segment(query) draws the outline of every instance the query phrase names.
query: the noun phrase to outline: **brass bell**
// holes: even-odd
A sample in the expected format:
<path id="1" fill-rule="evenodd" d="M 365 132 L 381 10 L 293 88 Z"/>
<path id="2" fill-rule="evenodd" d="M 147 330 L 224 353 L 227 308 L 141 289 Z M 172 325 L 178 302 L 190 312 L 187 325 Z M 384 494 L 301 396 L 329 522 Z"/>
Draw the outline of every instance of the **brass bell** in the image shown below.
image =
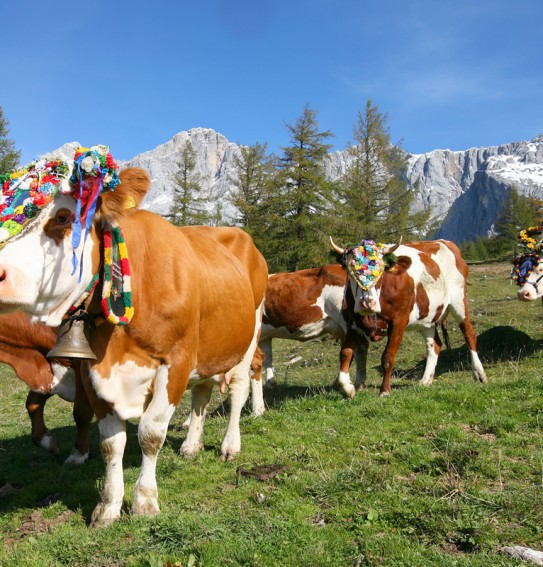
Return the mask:
<path id="1" fill-rule="evenodd" d="M 58 329 L 56 342 L 52 350 L 48 352 L 47 358 L 80 358 L 96 360 L 96 356 L 90 347 L 86 334 L 85 321 L 80 318 L 70 318 L 63 321 Z"/>

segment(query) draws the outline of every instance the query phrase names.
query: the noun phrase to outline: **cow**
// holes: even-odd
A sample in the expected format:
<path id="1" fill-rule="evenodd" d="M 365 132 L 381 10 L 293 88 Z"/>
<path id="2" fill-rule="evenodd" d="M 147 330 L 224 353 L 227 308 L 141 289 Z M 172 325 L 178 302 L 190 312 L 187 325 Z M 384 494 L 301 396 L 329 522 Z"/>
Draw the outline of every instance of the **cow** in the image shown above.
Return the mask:
<path id="1" fill-rule="evenodd" d="M 275 385 L 272 349 L 272 339 L 277 338 L 294 340 L 304 342 L 328 335 L 340 341 L 344 341 L 347 331 L 347 325 L 342 308 L 345 287 L 348 280 L 348 274 L 345 268 L 338 264 L 331 264 L 320 267 L 270 275 L 267 286 L 264 307 L 263 320 L 259 345 L 264 354 L 264 366 L 266 370 L 266 385 Z M 362 349 L 355 347 L 356 372 L 363 370 L 358 358 L 363 354 Z M 357 383 L 361 380 L 357 373 Z"/>
<path id="2" fill-rule="evenodd" d="M 88 325 L 89 343 L 97 358 L 81 363 L 81 380 L 97 420 L 105 474 L 99 502 L 92 513 L 91 526 L 108 525 L 120 517 L 124 494 L 122 461 L 126 440 L 126 419 L 139 418 L 138 439 L 142 452 L 142 465 L 134 490 L 132 515 L 155 515 L 160 512 L 156 476 L 156 462 L 167 433 L 168 424 L 189 382 L 200 385 L 216 382 L 224 374 L 229 382 L 231 417 L 221 448 L 221 457 L 228 461 L 240 452 L 239 416 L 249 390 L 249 368 L 256 348 L 268 272 L 266 262 L 248 235 L 238 228 L 187 227 L 184 231 L 152 212 L 140 209 L 126 215 L 127 202 L 146 194 L 151 183 L 147 172 L 139 168 L 127 168 L 116 178 L 116 167 L 107 146 L 77 149 L 73 166 L 66 174 L 63 167 L 43 163 L 52 179 L 43 199 L 33 197 L 31 185 L 28 190 L 33 205 L 19 223 L 22 229 L 4 222 L 0 232 L 0 313 L 21 310 L 40 323 L 56 327 L 73 305 L 81 305 L 90 316 L 107 316 L 101 325 Z M 228 235 L 237 254 L 221 243 L 212 233 Z M 113 241 L 118 241 L 119 264 L 111 264 Z M 206 406 L 204 394 L 193 412 L 204 414 Z M 26 202 L 17 192 L 14 198 L 15 203 Z M 23 178 L 17 191 L 28 189 Z M 20 175 L 32 175 L 31 168 Z"/>
<path id="3" fill-rule="evenodd" d="M 77 362 L 73 363 L 66 359 L 55 359 L 49 360 L 45 357 L 55 344 L 57 333 L 55 328 L 45 326 L 38 323 L 31 323 L 24 313 L 12 313 L 0 316 L 0 361 L 11 366 L 19 378 L 28 385 L 29 391 L 26 400 L 26 408 L 31 421 L 31 437 L 34 444 L 55 455 L 60 453 L 57 441 L 47 428 L 44 419 L 44 408 L 47 400 L 55 394 L 67 401 L 74 402 L 76 394 L 75 381 L 75 373 L 77 369 Z M 70 464 L 82 464 L 86 462 L 89 454 L 88 431 L 93 415 L 89 404 L 84 402 L 74 405 L 74 415 L 77 431 L 75 444 L 65 463 Z"/>
<path id="4" fill-rule="evenodd" d="M 514 279 L 516 284 L 519 288 L 517 295 L 518 300 L 523 301 L 532 301 L 543 297 L 543 264 L 542 260 L 541 243 L 535 247 L 524 251 L 513 259 L 512 279 Z"/>
<path id="5" fill-rule="evenodd" d="M 450 313 L 458 323 L 469 349 L 472 371 L 475 379 L 483 383 L 488 381 L 477 352 L 475 332 L 468 313 L 467 290 L 468 267 L 456 245 L 446 240 L 424 241 L 382 246 L 370 240 L 362 241 L 360 245 L 345 249 L 338 246 L 330 239 L 332 247 L 349 273 L 349 282 L 345 294 L 344 312 L 348 322 L 348 332 L 342 348 L 342 362 L 337 382 L 344 395 L 353 397 L 364 384 L 365 372 L 360 374 L 363 380 L 352 384 L 349 375 L 349 368 L 355 346 L 361 344 L 366 358 L 368 343 L 366 336 L 372 333 L 372 320 L 387 329 L 387 342 L 381 359 L 383 374 L 380 396 L 388 395 L 391 390 L 390 382 L 396 356 L 406 329 L 411 328 L 419 329 L 425 339 L 427 352 L 426 366 L 420 384 L 426 387 L 432 383 L 438 358 L 442 344 L 435 327 L 445 320 Z M 383 334 L 378 330 L 377 337 Z"/>

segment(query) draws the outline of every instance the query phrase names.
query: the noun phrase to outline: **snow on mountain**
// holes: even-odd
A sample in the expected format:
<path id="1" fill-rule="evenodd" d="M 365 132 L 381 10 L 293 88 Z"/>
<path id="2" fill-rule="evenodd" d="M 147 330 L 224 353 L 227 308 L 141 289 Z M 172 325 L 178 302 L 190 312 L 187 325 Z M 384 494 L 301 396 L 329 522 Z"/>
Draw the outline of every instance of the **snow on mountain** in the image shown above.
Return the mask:
<path id="1" fill-rule="evenodd" d="M 436 236 L 459 242 L 491 234 L 509 188 L 515 187 L 521 194 L 543 199 L 543 133 L 532 140 L 482 148 L 472 148 L 464 151 L 438 150 L 418 155 L 408 155 L 407 181 L 416 191 L 414 210 L 430 207 L 440 226 Z M 211 129 L 196 128 L 177 134 L 170 140 L 125 162 L 120 162 L 121 167 L 136 166 L 148 170 L 152 181 L 150 190 L 143 202 L 142 207 L 162 215 L 169 214 L 173 196 L 173 178 L 183 146 L 190 140 L 197 154 L 197 170 L 203 187 L 210 197 L 210 210 L 216 197 L 221 202 L 223 219 L 227 222 L 234 218 L 235 212 L 228 198 L 234 172 L 233 157 L 241 151 L 238 145 L 230 142 L 223 136 Z M 325 169 L 330 179 L 338 179 L 348 166 L 347 151 L 332 152 Z M 47 155 L 61 155 L 69 162 L 72 158 L 78 142 L 72 142 Z"/>

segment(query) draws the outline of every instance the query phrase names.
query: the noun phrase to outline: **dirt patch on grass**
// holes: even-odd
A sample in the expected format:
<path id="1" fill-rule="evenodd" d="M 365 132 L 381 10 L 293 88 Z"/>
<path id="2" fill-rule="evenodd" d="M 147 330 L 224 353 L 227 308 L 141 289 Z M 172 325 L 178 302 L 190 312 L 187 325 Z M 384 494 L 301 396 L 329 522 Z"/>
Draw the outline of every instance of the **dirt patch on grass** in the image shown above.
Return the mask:
<path id="1" fill-rule="evenodd" d="M 49 532 L 54 527 L 68 521 L 72 514 L 73 513 L 69 510 L 64 511 L 54 518 L 44 518 L 41 509 L 38 509 L 33 511 L 27 519 L 23 521 L 19 527 L 15 530 L 15 534 L 10 537 L 6 537 L 3 541 L 4 545 L 8 546 L 18 542 L 27 537 L 38 535 Z"/>

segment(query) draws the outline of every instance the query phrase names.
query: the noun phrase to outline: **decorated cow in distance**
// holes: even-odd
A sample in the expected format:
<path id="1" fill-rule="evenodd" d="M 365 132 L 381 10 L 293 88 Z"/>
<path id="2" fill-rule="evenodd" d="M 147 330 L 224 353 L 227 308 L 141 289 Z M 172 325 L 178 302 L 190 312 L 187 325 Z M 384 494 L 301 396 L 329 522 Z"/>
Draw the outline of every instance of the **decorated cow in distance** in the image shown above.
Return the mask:
<path id="1" fill-rule="evenodd" d="M 512 277 L 519 288 L 517 296 L 520 301 L 532 301 L 543 296 L 543 225 L 528 228 L 521 231 L 518 236 L 519 252 L 512 261 L 513 262 Z"/>
<path id="2" fill-rule="evenodd" d="M 348 375 L 354 347 L 360 340 L 362 333 L 369 334 L 368 323 L 374 316 L 388 325 L 387 343 L 381 360 L 384 373 L 379 395 L 388 395 L 391 389 L 390 381 L 397 353 L 406 329 L 415 328 L 420 330 L 426 342 L 427 352 L 426 368 L 420 383 L 427 386 L 432 383 L 439 354 L 442 346 L 436 328 L 450 313 L 459 324 L 470 353 L 471 366 L 475 379 L 485 383 L 487 379 L 476 350 L 476 336 L 468 314 L 466 293 L 468 268 L 458 249 L 453 243 L 443 240 L 415 242 L 391 245 L 377 245 L 373 240 L 363 240 L 359 245 L 345 249 L 335 245 L 331 238 L 332 249 L 336 252 L 349 273 L 349 284 L 346 288 L 344 310 L 349 329 L 344 345 L 344 362 L 340 370 L 338 381 L 340 387 L 347 395 L 354 396 L 363 383 L 357 383 L 353 386 Z"/>
<path id="3" fill-rule="evenodd" d="M 22 310 L 34 320 L 50 326 L 60 326 L 65 314 L 88 321 L 88 339 L 97 360 L 85 360 L 81 365 L 81 379 L 98 423 L 105 474 L 100 501 L 93 513 L 92 524 L 105 525 L 119 518 L 124 496 L 122 461 L 126 439 L 126 419 L 139 418 L 138 438 L 142 451 L 141 471 L 134 490 L 132 514 L 153 515 L 159 512 L 155 469 L 157 457 L 166 436 L 169 421 L 189 382 L 195 384 L 199 393 L 191 411 L 204 417 L 213 384 L 226 376 L 231 400 L 230 424 L 220 450 L 223 459 L 233 458 L 240 450 L 239 417 L 249 389 L 249 371 L 260 329 L 262 304 L 268 276 L 266 262 L 249 237 L 240 229 L 187 227 L 186 231 L 145 210 L 128 211 L 146 194 L 150 183 L 148 174 L 140 168 L 127 169 L 117 178 L 115 164 L 106 146 L 77 150 L 72 169 L 58 161 L 40 162 L 14 174 L 1 199 L 4 209 L 0 213 L 0 313 Z"/>

